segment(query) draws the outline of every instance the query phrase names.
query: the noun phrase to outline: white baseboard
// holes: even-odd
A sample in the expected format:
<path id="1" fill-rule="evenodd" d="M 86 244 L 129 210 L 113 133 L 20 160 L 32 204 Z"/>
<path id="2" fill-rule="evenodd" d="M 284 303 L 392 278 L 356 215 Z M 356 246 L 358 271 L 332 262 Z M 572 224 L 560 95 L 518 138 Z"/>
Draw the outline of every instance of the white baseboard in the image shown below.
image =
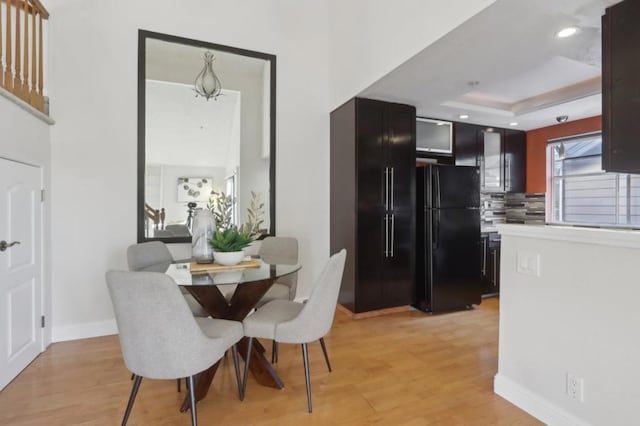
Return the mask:
<path id="1" fill-rule="evenodd" d="M 118 334 L 118 331 L 115 319 L 109 320 L 88 323 L 60 326 L 54 326 L 52 330 L 52 342 L 60 342 L 109 335 Z"/>
<path id="2" fill-rule="evenodd" d="M 515 382 L 497 373 L 494 378 L 494 392 L 513 404 L 550 426 L 589 426 L 589 424 L 557 406 L 546 399 Z"/>

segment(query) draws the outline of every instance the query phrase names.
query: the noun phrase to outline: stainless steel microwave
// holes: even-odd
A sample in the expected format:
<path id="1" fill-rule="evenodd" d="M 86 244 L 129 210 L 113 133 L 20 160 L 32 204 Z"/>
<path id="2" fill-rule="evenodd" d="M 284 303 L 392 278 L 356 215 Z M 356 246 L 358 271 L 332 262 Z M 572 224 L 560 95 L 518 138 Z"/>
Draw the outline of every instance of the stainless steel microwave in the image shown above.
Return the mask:
<path id="1" fill-rule="evenodd" d="M 417 117 L 416 120 L 416 150 L 418 151 L 449 155 L 453 155 L 453 123 L 446 121 Z"/>

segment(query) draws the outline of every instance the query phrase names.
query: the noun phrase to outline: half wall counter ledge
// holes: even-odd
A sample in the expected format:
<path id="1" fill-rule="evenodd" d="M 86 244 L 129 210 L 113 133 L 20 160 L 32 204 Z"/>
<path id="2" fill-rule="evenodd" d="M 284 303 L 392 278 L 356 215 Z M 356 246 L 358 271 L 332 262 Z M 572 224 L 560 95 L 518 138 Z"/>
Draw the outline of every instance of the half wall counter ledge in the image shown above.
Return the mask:
<path id="1" fill-rule="evenodd" d="M 494 380 L 494 392 L 548 424 L 628 424 L 628 419 L 636 414 L 636 402 L 640 395 L 637 384 L 637 362 L 640 357 L 640 345 L 636 337 L 640 314 L 637 304 L 640 299 L 640 232 L 636 230 L 503 224 L 496 227 L 501 235 L 501 284 L 499 330 L 499 356 L 498 371 Z"/>

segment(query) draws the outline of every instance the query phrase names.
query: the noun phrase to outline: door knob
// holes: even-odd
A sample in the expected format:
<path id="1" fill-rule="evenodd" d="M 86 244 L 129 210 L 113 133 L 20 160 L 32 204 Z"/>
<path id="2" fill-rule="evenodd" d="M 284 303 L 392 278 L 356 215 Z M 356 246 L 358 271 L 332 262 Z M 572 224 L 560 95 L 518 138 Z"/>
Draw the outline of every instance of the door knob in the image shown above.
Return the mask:
<path id="1" fill-rule="evenodd" d="M 7 248 L 10 248 L 16 245 L 21 243 L 19 241 L 15 241 L 11 243 L 7 243 L 7 242 L 3 240 L 1 241 L 0 242 L 0 252 L 3 252 L 7 250 Z"/>

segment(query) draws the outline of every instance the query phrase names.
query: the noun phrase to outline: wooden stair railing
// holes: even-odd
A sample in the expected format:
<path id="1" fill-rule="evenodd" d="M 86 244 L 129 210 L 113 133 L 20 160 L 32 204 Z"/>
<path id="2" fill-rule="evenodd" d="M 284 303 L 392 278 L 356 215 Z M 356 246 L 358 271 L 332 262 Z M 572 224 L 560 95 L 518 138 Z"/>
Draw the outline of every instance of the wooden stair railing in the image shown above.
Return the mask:
<path id="1" fill-rule="evenodd" d="M 40 111 L 45 112 L 43 72 L 44 47 L 43 42 L 43 20 L 49 19 L 49 13 L 39 0 L 0 0 L 0 86 Z"/>
<path id="2" fill-rule="evenodd" d="M 165 208 L 159 209 L 155 209 L 145 202 L 144 207 L 145 217 L 153 221 L 154 225 L 154 229 L 159 230 L 157 229 L 164 230 L 165 224 L 164 226 L 165 218 Z"/>

